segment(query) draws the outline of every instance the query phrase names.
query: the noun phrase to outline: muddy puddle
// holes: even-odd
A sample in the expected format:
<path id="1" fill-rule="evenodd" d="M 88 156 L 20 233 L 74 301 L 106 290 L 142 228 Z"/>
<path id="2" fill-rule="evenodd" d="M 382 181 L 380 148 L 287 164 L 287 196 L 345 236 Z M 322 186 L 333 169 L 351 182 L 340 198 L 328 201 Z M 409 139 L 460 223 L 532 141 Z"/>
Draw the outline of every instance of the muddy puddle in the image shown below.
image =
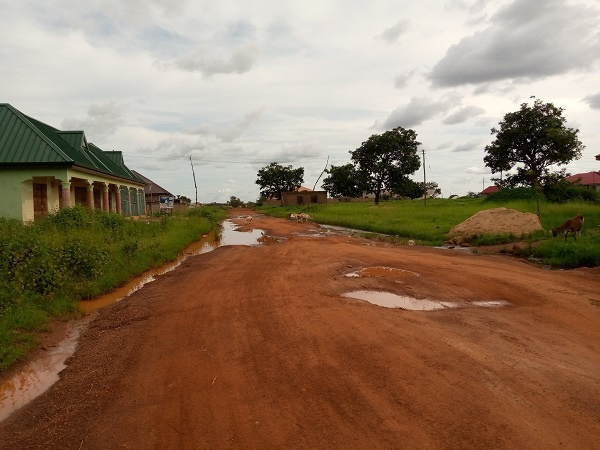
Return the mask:
<path id="1" fill-rule="evenodd" d="M 152 269 L 131 280 L 125 285 L 92 300 L 87 300 L 80 302 L 80 308 L 86 313 L 90 313 L 123 299 L 140 289 L 148 283 L 154 281 L 156 277 L 176 269 L 180 265 L 189 257 L 209 252 L 220 246 L 239 245 L 252 246 L 261 244 L 261 241 L 264 237 L 264 231 L 259 229 L 254 229 L 248 232 L 238 231 L 239 226 L 228 220 L 223 222 L 220 232 L 216 232 L 203 236 L 201 240 L 195 242 L 188 246 L 176 260 L 166 264 L 156 269 Z"/>
<path id="2" fill-rule="evenodd" d="M 233 245 L 255 246 L 261 244 L 265 240 L 264 230 L 254 229 L 248 232 L 236 230 L 239 226 L 228 220 L 223 222 L 221 230 L 204 236 L 198 241 L 188 246 L 176 260 L 159 268 L 150 270 L 131 280 L 125 285 L 95 299 L 80 302 L 80 307 L 87 315 L 84 319 L 74 322 L 67 337 L 56 346 L 49 349 L 42 356 L 23 367 L 16 375 L 0 384 L 0 421 L 4 420 L 13 412 L 43 393 L 59 379 L 59 373 L 66 367 L 65 362 L 74 352 L 80 335 L 93 317 L 91 313 L 97 310 L 122 300 L 143 287 L 147 283 L 154 281 L 156 277 L 173 270 L 189 257 L 209 252 L 220 246 Z"/>
<path id="3" fill-rule="evenodd" d="M 381 277 L 388 278 L 413 277 L 419 277 L 419 274 L 415 272 L 403 269 L 396 268 L 390 267 L 380 266 L 378 267 L 371 267 L 363 268 L 359 270 L 345 274 L 345 277 L 353 278 L 366 277 Z"/>
<path id="4" fill-rule="evenodd" d="M 408 296 L 399 295 L 394 293 L 378 291 L 359 290 L 343 294 L 343 297 L 365 301 L 380 306 L 388 308 L 394 308 L 413 311 L 433 311 L 468 307 L 495 308 L 510 306 L 509 302 L 503 300 L 460 302 L 435 300 L 433 299 L 420 299 Z"/>
<path id="5" fill-rule="evenodd" d="M 13 412 L 44 392 L 59 379 L 59 373 L 66 367 L 65 362 L 67 358 L 73 354 L 80 334 L 89 322 L 90 316 L 77 322 L 71 329 L 67 337 L 56 346 L 46 350 L 43 357 L 33 361 L 21 369 L 18 374 L 0 384 L 0 421 L 4 420 Z"/>

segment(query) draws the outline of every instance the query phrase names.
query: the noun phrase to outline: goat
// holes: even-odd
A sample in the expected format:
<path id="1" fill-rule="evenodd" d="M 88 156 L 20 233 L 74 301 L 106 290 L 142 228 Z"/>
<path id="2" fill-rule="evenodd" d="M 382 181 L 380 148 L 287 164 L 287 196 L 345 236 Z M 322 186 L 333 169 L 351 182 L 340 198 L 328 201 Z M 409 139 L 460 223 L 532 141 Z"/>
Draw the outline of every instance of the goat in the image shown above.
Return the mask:
<path id="1" fill-rule="evenodd" d="M 302 213 L 298 214 L 298 221 L 301 222 L 305 222 L 309 220 L 312 220 L 312 217 L 309 215 L 305 213 Z"/>
<path id="2" fill-rule="evenodd" d="M 559 226 L 552 229 L 553 237 L 556 237 L 560 233 L 565 232 L 564 236 L 565 242 L 567 239 L 567 234 L 572 233 L 576 241 L 577 233 L 581 234 L 581 231 L 583 227 L 584 219 L 583 215 L 580 214 L 568 220 L 563 224 Z"/>
<path id="3" fill-rule="evenodd" d="M 252 216 L 247 216 L 245 219 L 245 223 L 247 224 L 251 224 L 253 219 Z"/>

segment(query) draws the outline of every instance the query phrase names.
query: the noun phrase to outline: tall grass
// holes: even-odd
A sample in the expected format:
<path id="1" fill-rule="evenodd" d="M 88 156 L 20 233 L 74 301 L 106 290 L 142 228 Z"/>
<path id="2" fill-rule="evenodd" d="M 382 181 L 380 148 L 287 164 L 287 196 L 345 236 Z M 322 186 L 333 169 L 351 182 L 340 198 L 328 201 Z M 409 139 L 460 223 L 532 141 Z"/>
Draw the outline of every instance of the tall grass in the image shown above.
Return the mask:
<path id="1" fill-rule="evenodd" d="M 52 317 L 61 317 L 78 313 L 77 300 L 95 297 L 114 288 L 150 268 L 157 267 L 176 258 L 185 247 L 219 225 L 226 213 L 224 209 L 205 207 L 192 210 L 187 214 L 161 218 L 157 220 L 128 220 L 119 215 L 89 211 L 79 206 L 61 211 L 31 225 L 0 219 L 0 370 L 5 369 L 35 345 L 35 331 L 45 328 Z"/>
<path id="2" fill-rule="evenodd" d="M 326 205 L 312 205 L 308 207 L 261 207 L 260 210 L 266 214 L 282 217 L 286 217 L 290 212 L 307 211 L 318 223 L 341 226 L 373 233 L 380 233 L 394 237 L 399 241 L 411 239 L 422 245 L 441 246 L 448 238 L 448 232 L 454 227 L 481 210 L 502 207 L 537 214 L 538 204 L 535 199 L 491 202 L 480 199 L 428 199 L 427 204 L 422 200 L 406 200 L 382 202 L 377 206 L 372 203 L 333 203 Z M 539 205 L 541 225 L 549 233 L 538 233 L 524 238 L 531 240 L 543 240 L 542 244 L 525 251 L 523 255 L 542 259 L 547 264 L 563 267 L 600 266 L 600 209 L 597 204 L 582 202 L 571 202 L 558 204 L 541 201 Z M 578 238 L 575 246 L 572 236 L 567 243 L 557 237 L 553 239 L 549 231 L 577 214 L 584 214 L 585 224 L 582 236 Z M 523 236 L 506 235 L 502 236 L 480 235 L 474 243 L 480 245 L 510 242 L 523 239 Z"/>

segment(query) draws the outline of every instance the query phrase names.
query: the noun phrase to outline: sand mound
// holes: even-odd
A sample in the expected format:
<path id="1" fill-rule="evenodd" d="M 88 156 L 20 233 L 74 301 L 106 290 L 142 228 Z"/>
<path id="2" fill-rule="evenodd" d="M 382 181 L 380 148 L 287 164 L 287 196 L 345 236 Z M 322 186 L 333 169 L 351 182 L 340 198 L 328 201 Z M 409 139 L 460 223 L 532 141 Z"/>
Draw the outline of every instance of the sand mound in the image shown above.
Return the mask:
<path id="1" fill-rule="evenodd" d="M 460 224 L 452 228 L 449 233 L 452 242 L 457 243 L 468 242 L 472 235 L 491 234 L 512 234 L 519 236 L 537 231 L 543 229 L 537 215 L 530 213 L 523 213 L 515 210 L 504 208 L 496 208 L 481 211 L 475 214 Z"/>

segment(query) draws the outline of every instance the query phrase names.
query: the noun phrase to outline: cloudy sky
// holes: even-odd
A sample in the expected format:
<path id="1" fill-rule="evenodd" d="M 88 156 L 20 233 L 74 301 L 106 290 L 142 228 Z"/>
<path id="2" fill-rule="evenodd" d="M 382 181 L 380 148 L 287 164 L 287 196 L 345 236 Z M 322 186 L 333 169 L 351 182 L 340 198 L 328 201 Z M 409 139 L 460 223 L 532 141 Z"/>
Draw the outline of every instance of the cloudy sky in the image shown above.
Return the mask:
<path id="1" fill-rule="evenodd" d="M 403 3 L 396 0 L 254 0 L 250 2 L 190 0 L 0 0 L 0 101 L 61 130 L 84 130 L 87 139 L 105 150 L 122 150 L 126 164 L 172 192 L 196 199 L 189 156 L 193 160 L 200 202 L 225 201 L 232 195 L 248 201 L 258 199 L 257 170 L 272 162 L 306 168 L 304 185 L 312 188 L 328 160 L 337 166 L 350 162 L 350 153 L 370 136 L 400 126 L 414 129 L 425 151 L 427 179 L 438 182 L 444 197 L 482 191 L 493 176 L 483 163 L 484 147 L 493 140 L 490 131 L 506 113 L 515 111 L 532 96 L 564 108 L 569 126 L 580 129 L 579 138 L 586 147 L 581 159 L 567 166 L 570 174 L 600 169 L 594 156 L 600 153 L 600 6 L 596 0 L 424 0 Z M 413 178 L 422 181 L 422 168 Z"/>

